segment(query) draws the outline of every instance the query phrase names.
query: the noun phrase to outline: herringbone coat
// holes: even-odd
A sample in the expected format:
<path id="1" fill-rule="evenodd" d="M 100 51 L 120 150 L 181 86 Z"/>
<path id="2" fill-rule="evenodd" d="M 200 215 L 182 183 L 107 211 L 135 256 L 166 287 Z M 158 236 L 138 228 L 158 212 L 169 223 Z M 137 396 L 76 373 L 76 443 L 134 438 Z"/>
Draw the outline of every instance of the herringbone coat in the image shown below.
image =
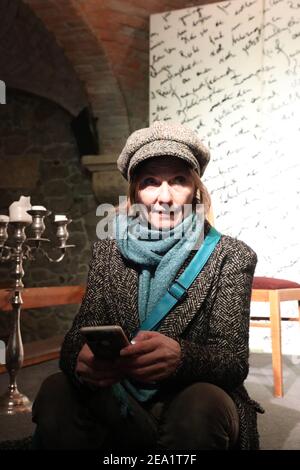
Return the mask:
<path id="1" fill-rule="evenodd" d="M 263 411 L 256 402 L 250 399 L 243 385 L 248 373 L 248 342 L 251 287 L 257 257 L 253 250 L 244 243 L 223 234 L 215 249 L 204 268 L 189 288 L 187 297 L 174 308 L 163 321 L 158 331 L 180 342 L 182 353 L 182 360 L 175 373 L 169 379 L 164 381 L 163 386 L 176 387 L 176 383 L 187 384 L 199 381 L 208 382 L 216 385 L 227 391 L 236 404 L 240 421 L 240 433 L 238 447 L 242 449 L 257 449 L 259 445 L 256 421 L 256 411 Z M 72 327 L 66 336 L 62 348 L 60 364 L 62 370 L 73 380 L 77 356 L 84 343 L 78 328 L 84 326 L 94 326 L 102 324 L 119 324 L 130 339 L 139 326 L 138 305 L 138 267 L 124 258 L 118 250 L 115 240 L 108 239 L 95 242 L 93 249 L 93 256 L 91 261 L 86 294 Z M 179 277 L 196 252 L 192 251 L 176 276 Z M 211 228 L 206 221 L 205 234 Z"/>

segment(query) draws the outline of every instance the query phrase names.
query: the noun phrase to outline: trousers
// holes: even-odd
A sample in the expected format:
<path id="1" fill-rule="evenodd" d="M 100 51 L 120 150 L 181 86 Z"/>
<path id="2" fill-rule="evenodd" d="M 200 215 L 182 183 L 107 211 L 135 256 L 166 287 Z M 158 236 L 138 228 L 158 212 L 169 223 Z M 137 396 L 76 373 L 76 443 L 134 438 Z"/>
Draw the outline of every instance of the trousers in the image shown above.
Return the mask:
<path id="1" fill-rule="evenodd" d="M 88 389 L 81 390 L 76 388 L 63 373 L 57 373 L 47 378 L 43 383 L 34 402 L 32 418 L 37 425 L 36 432 L 36 441 L 40 449 L 92 449 L 104 451 L 111 450 L 132 450 L 136 451 L 155 450 L 222 450 L 234 448 L 238 439 L 239 431 L 239 419 L 235 405 L 231 398 L 225 391 L 213 384 L 198 382 L 176 391 L 163 394 L 145 404 L 138 403 L 133 397 L 129 396 L 130 413 L 126 416 L 121 415 L 119 404 L 110 387 L 102 388 L 92 391 Z"/>

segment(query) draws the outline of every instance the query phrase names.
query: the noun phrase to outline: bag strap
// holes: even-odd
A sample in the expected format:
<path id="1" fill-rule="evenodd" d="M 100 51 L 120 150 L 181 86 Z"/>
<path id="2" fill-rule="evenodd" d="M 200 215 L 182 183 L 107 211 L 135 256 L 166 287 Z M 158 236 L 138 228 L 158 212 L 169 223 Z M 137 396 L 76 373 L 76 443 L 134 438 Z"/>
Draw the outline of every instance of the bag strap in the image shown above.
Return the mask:
<path id="1" fill-rule="evenodd" d="M 155 306 L 146 319 L 139 328 L 139 330 L 154 330 L 162 320 L 179 301 L 187 296 L 187 290 L 192 283 L 194 281 L 205 265 L 221 237 L 221 235 L 215 228 L 211 227 L 209 232 L 205 238 L 203 243 L 185 270 L 177 280 L 170 286 L 165 294 Z"/>

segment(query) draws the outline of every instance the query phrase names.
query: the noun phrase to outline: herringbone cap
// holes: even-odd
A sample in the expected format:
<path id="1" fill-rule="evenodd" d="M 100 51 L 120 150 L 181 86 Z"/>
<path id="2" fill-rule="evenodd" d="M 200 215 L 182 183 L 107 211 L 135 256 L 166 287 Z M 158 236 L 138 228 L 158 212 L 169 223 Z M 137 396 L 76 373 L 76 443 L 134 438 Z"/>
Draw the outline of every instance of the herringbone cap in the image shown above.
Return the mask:
<path id="1" fill-rule="evenodd" d="M 204 145 L 196 133 L 186 126 L 177 123 L 164 121 L 157 121 L 149 127 L 141 129 L 134 132 L 129 136 L 125 145 L 117 161 L 118 168 L 126 180 L 130 180 L 132 174 L 137 165 L 148 158 L 159 156 L 173 156 L 185 160 L 202 176 L 209 161 L 210 157 L 209 151 Z"/>

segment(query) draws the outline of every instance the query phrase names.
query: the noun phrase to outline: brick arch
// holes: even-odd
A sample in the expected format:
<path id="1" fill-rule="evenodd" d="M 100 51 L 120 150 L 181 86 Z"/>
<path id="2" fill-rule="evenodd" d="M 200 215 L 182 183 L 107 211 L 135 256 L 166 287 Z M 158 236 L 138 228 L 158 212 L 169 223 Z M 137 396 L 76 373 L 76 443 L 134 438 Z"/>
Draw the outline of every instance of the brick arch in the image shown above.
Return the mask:
<path id="1" fill-rule="evenodd" d="M 19 1 L 3 0 L 0 5 L 1 30 L 0 35 L 0 67 L 1 79 L 5 82 L 7 87 L 14 88 L 47 98 L 57 103 L 75 116 L 81 109 L 87 105 L 87 98 L 84 89 L 71 65 L 53 37 L 28 7 Z"/>

